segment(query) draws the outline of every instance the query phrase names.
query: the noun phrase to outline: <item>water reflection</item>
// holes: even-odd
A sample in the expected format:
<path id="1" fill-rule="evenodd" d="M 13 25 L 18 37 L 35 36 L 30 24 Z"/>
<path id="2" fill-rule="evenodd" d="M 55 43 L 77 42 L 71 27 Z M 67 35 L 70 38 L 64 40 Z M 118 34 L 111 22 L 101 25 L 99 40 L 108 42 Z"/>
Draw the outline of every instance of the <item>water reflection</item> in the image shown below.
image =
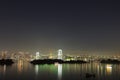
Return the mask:
<path id="1" fill-rule="evenodd" d="M 54 64 L 48 65 L 47 64 L 41 65 L 35 65 L 34 67 L 30 67 L 30 69 L 28 65 L 27 67 L 28 71 L 27 69 L 26 73 L 29 74 L 27 73 L 35 75 L 34 78 L 34 80 L 41 80 L 39 79 L 46 80 L 50 79 L 53 80 L 86 80 L 85 75 L 87 73 L 94 73 L 96 77 L 95 76 L 94 80 L 113 80 L 113 78 L 115 78 L 114 80 L 120 80 L 117 78 L 120 78 L 118 75 L 119 73 L 120 75 L 119 69 L 120 71 L 120 65 L 109 65 L 97 63 L 83 64 L 60 64 L 56 63 L 58 64 Z M 22 66 L 22 62 L 20 62 L 19 65 L 19 71 L 20 69 L 22 74 L 23 72 L 24 74 L 25 68 L 25 66 L 23 66 L 24 68 L 20 67 L 20 65 Z M 6 67 L 4 65 L 4 72 L 6 71 Z M 31 73 L 27 72 L 30 71 L 31 71 Z M 69 77 L 72 75 L 72 78 Z M 116 76 L 118 77 L 114 77 L 115 76 Z M 34 74 L 33 72 L 34 70 Z M 2 70 L 3 72 L 3 69 Z M 22 69 L 24 69 L 24 70 L 23 70 Z"/>
<path id="2" fill-rule="evenodd" d="M 5 76 L 7 67 L 6 65 L 2 65 L 2 67 L 0 64 L 0 73 L 3 73 Z"/>
<path id="3" fill-rule="evenodd" d="M 62 64 L 58 64 L 58 79 L 61 80 L 62 80 Z"/>
<path id="4" fill-rule="evenodd" d="M 35 65 L 35 71 L 36 75 L 38 75 L 39 67 L 38 65 Z"/>
<path id="5" fill-rule="evenodd" d="M 6 65 L 4 65 L 3 68 L 3 74 L 7 73 L 6 72 Z"/>
<path id="6" fill-rule="evenodd" d="M 64 79 L 63 74 L 64 72 L 64 75 L 69 75 L 67 76 L 71 75 L 75 77 L 72 78 L 76 79 L 75 75 L 76 76 L 78 77 L 76 78 L 82 79 L 80 78 L 84 78 L 85 74 L 88 73 L 94 73 L 96 77 L 96 78 L 100 78 L 102 80 L 102 77 L 103 79 L 105 75 L 106 76 L 112 75 L 113 69 L 112 70 L 113 66 L 111 65 L 101 64 L 97 63 L 85 64 L 61 64 L 55 63 L 57 64 L 47 65 L 48 64 L 42 65 L 35 65 L 34 68 L 35 73 L 36 77 L 36 79 L 40 77 L 40 76 L 47 75 L 48 77 L 55 76 L 53 77 L 57 77 L 58 80 L 62 80 Z M 115 67 L 114 70 L 115 72 Z"/>
<path id="7" fill-rule="evenodd" d="M 19 60 L 17 64 L 19 74 L 20 73 L 23 71 L 23 61 L 21 60 Z"/>
<path id="8" fill-rule="evenodd" d="M 35 65 L 34 67 L 36 78 L 39 76 L 43 75 L 46 74 L 44 75 L 50 74 L 48 76 L 58 75 L 57 76 L 58 80 L 62 80 L 62 64 L 56 64 L 52 65 L 54 64 L 50 65 L 44 64 L 46 65 Z"/>
<path id="9" fill-rule="evenodd" d="M 109 76 L 112 72 L 112 65 L 108 64 L 106 66 L 106 71 Z"/>

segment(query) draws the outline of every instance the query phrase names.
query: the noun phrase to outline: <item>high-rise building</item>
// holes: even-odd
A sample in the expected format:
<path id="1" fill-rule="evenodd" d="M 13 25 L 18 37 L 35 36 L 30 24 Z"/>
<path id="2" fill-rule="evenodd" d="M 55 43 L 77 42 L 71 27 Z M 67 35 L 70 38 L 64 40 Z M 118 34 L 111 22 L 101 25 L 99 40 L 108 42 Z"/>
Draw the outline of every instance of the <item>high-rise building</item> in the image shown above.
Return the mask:
<path id="1" fill-rule="evenodd" d="M 62 59 L 62 54 L 63 56 L 62 52 L 62 49 L 59 49 L 58 52 L 58 59 Z"/>
<path id="2" fill-rule="evenodd" d="M 2 59 L 6 59 L 7 57 L 7 51 L 2 51 Z"/>

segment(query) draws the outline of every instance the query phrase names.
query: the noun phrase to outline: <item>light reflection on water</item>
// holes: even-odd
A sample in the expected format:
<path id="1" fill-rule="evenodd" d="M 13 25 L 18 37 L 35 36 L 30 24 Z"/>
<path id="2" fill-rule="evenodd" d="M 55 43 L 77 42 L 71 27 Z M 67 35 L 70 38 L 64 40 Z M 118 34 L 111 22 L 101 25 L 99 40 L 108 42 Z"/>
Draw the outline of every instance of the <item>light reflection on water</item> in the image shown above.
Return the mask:
<path id="1" fill-rule="evenodd" d="M 61 80 L 62 80 L 62 64 L 58 64 L 58 79 Z"/>
<path id="2" fill-rule="evenodd" d="M 39 67 L 38 65 L 35 65 L 35 71 L 36 75 L 38 75 Z"/>
<path id="3" fill-rule="evenodd" d="M 106 71 L 107 75 L 111 75 L 112 73 L 112 65 L 108 64 L 106 66 Z"/>
<path id="4" fill-rule="evenodd" d="M 96 63 L 86 64 L 58 64 L 46 65 L 48 64 L 42 65 L 33 65 L 25 62 L 25 63 L 20 61 L 20 62 L 14 64 L 10 66 L 5 66 L 7 65 L 0 66 L 0 80 L 8 80 L 12 78 L 13 78 L 12 80 L 14 79 L 14 75 L 15 76 L 15 80 L 26 80 L 30 79 L 37 80 L 41 79 L 48 80 L 48 79 L 55 80 L 89 80 L 85 78 L 85 74 L 88 73 L 95 73 L 96 78 L 88 79 L 91 80 L 120 80 L 120 75 L 119 77 L 120 73 L 119 71 L 120 69 L 120 65 L 117 65 L 113 64 L 115 65 L 105 64 Z"/>
<path id="5" fill-rule="evenodd" d="M 43 65 L 48 67 L 45 67 L 50 69 L 51 69 L 52 72 L 54 72 L 54 69 L 58 69 L 57 70 L 58 80 L 62 80 L 62 64 L 56 64 L 52 65 Z M 39 70 L 40 70 L 42 65 L 35 65 L 35 73 L 37 77 L 39 74 Z M 52 66 L 53 67 L 56 67 L 54 68 L 53 69 L 52 71 Z M 42 70 L 44 70 L 43 68 Z M 50 67 L 51 67 L 51 68 L 50 68 Z"/>
<path id="6" fill-rule="evenodd" d="M 7 73 L 6 72 L 6 65 L 4 65 L 3 68 L 3 74 Z"/>
<path id="7" fill-rule="evenodd" d="M 21 60 L 19 60 L 17 64 L 18 71 L 20 74 L 23 70 L 23 61 Z"/>

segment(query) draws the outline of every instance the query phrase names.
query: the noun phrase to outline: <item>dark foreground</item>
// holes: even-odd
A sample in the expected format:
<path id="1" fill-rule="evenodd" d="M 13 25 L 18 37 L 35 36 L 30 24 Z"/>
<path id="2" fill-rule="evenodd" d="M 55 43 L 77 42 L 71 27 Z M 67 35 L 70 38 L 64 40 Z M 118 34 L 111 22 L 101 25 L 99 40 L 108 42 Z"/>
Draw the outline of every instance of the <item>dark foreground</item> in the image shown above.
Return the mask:
<path id="1" fill-rule="evenodd" d="M 61 60 L 57 59 L 45 59 L 41 60 L 34 60 L 29 63 L 36 64 L 54 64 L 55 63 L 64 64 L 62 63 L 67 64 L 72 64 L 79 63 L 77 64 L 84 63 L 88 63 L 86 61 L 78 60 L 66 61 Z"/>
<path id="2" fill-rule="evenodd" d="M 100 63 L 109 64 L 120 64 L 120 61 L 118 60 L 106 59 L 108 60 L 101 60 Z"/>
<path id="3" fill-rule="evenodd" d="M 0 61 L 0 65 L 12 65 L 14 63 L 12 59 L 1 59 Z"/>

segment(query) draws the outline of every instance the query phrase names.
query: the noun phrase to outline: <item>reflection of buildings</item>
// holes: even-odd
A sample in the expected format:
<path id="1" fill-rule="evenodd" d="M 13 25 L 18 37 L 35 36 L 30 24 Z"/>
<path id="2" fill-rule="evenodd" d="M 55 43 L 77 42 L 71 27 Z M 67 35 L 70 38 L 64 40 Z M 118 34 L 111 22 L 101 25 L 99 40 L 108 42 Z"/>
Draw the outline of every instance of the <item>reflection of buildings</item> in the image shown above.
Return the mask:
<path id="1" fill-rule="evenodd" d="M 35 71 L 36 75 L 38 75 L 39 67 L 38 65 L 35 65 Z"/>
<path id="2" fill-rule="evenodd" d="M 41 76 L 39 75 L 50 73 L 49 77 L 50 75 L 57 75 L 58 79 L 58 80 L 62 80 L 62 64 L 55 63 L 57 64 L 53 65 L 46 65 L 48 64 L 42 65 L 36 65 L 34 66 L 35 76 L 36 74 L 35 78 L 37 79 L 37 77 Z M 42 72 L 43 72 L 43 73 L 42 74 Z M 56 74 L 56 73 L 57 73 L 58 74 Z"/>
<path id="3" fill-rule="evenodd" d="M 108 64 L 110 65 L 106 65 L 106 72 L 108 75 L 112 73 L 112 65 Z"/>
<path id="4" fill-rule="evenodd" d="M 6 65 L 2 65 L 4 66 L 0 66 L 0 76 L 1 78 L 1 74 L 6 75 L 6 71 L 7 67 Z"/>
<path id="5" fill-rule="evenodd" d="M 61 80 L 62 80 L 62 64 L 58 64 L 58 79 Z"/>
<path id="6" fill-rule="evenodd" d="M 18 68 L 18 72 L 21 73 L 23 69 L 23 61 L 21 60 L 19 60 L 17 64 Z"/>
<path id="7" fill-rule="evenodd" d="M 4 75 L 6 72 L 6 65 L 4 65 L 3 70 Z"/>

